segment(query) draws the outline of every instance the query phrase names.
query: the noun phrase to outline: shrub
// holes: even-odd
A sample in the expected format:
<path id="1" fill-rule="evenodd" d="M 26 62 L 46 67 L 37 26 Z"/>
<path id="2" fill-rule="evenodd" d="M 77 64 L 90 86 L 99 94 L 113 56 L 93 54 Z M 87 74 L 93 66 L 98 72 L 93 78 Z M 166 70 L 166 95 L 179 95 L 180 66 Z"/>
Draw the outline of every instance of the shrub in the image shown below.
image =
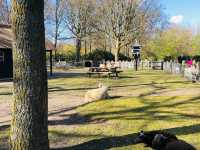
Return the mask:
<path id="1" fill-rule="evenodd" d="M 73 51 L 69 51 L 67 52 L 63 53 L 65 52 L 60 53 L 60 52 L 56 54 L 56 61 L 60 60 L 61 61 L 74 61 L 76 57 L 76 53 Z"/>
<path id="2" fill-rule="evenodd" d="M 124 61 L 131 61 L 131 58 L 127 56 L 123 55 L 125 54 L 119 53 L 119 60 Z"/>
<path id="3" fill-rule="evenodd" d="M 196 61 L 196 62 L 200 62 L 200 55 L 195 55 L 195 57 L 194 55 L 192 59 Z"/>
<path id="4" fill-rule="evenodd" d="M 114 55 L 111 53 L 107 51 L 99 49 L 95 49 L 95 50 L 85 56 L 85 59 L 91 60 L 95 62 L 105 60 L 106 61 L 111 60 L 109 61 L 114 60 Z"/>
<path id="5" fill-rule="evenodd" d="M 93 51 L 85 56 L 85 59 L 91 60 L 95 62 L 104 60 L 106 61 L 111 60 L 109 61 L 114 60 L 114 55 L 111 53 L 107 51 L 101 49 L 97 49 Z M 126 60 L 130 61 L 131 59 L 131 58 L 124 55 L 125 54 L 120 53 L 119 56 L 119 60 Z"/>

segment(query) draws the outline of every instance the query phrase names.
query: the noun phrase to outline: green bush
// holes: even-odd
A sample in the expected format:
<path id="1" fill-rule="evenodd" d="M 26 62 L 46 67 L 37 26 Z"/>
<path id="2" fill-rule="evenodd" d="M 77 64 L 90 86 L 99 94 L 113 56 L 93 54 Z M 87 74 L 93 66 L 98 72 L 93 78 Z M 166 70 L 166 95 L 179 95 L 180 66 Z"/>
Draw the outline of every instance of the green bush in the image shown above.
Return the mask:
<path id="1" fill-rule="evenodd" d="M 119 60 L 124 61 L 130 61 L 132 59 L 130 57 L 123 55 L 125 54 L 119 53 L 119 57 L 118 55 L 119 59 Z"/>
<path id="2" fill-rule="evenodd" d="M 109 61 L 114 60 L 114 58 L 115 58 L 113 54 L 107 51 L 101 49 L 97 49 L 88 54 L 84 57 L 86 60 L 99 61 L 105 60 L 106 61 L 111 60 Z M 119 56 L 119 60 L 126 60 L 130 61 L 131 60 L 130 57 L 125 56 L 124 54 L 120 53 Z"/>
<path id="3" fill-rule="evenodd" d="M 114 60 L 114 55 L 111 53 L 107 51 L 99 49 L 95 49 L 95 50 L 85 56 L 86 61 L 87 60 L 98 61 L 106 60 L 104 61 L 113 60 Z"/>
<path id="4" fill-rule="evenodd" d="M 74 61 L 76 57 L 76 53 L 72 51 L 70 51 L 66 53 L 58 53 L 56 54 L 56 58 L 57 60 L 66 61 Z"/>

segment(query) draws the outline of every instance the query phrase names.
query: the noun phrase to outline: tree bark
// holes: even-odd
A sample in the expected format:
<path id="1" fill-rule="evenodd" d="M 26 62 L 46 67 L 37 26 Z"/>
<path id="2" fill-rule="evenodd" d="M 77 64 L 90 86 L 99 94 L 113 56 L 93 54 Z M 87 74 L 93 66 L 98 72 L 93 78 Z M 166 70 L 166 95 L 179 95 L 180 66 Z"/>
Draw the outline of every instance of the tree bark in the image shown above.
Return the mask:
<path id="1" fill-rule="evenodd" d="M 13 66 L 14 70 L 13 74 L 14 90 L 14 98 L 12 110 L 12 117 L 10 137 L 10 150 L 49 150 L 48 131 L 48 107 L 47 80 L 46 62 L 45 45 L 44 20 L 44 0 L 12 0 L 12 28 L 14 37 L 13 48 Z"/>
<path id="2" fill-rule="evenodd" d="M 92 52 L 92 45 L 91 40 L 89 44 L 91 45 L 89 45 L 90 53 Z"/>
<path id="3" fill-rule="evenodd" d="M 56 0 L 56 4 L 55 17 L 55 31 L 54 44 L 55 49 L 56 47 L 55 54 L 55 62 L 57 59 L 57 52 L 56 54 L 57 50 L 57 46 L 58 36 L 58 12 L 59 2 L 60 1 Z"/>
<path id="4" fill-rule="evenodd" d="M 81 45 L 81 39 L 77 38 L 76 39 L 76 62 L 79 62 L 80 61 L 80 57 Z"/>
<path id="5" fill-rule="evenodd" d="M 84 43 L 85 49 L 85 56 L 87 53 L 87 41 L 85 39 Z"/>
<path id="6" fill-rule="evenodd" d="M 116 44 L 115 57 L 115 62 L 117 62 L 119 58 L 120 46 L 121 46 L 120 41 L 121 40 L 117 39 Z"/>

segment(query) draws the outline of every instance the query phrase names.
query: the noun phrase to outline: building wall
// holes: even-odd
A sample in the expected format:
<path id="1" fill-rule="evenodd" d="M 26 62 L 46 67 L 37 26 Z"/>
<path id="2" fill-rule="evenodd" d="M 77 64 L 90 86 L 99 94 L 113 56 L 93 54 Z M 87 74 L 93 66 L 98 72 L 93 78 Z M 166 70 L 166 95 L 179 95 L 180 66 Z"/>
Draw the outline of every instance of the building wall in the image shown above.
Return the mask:
<path id="1" fill-rule="evenodd" d="M 13 74 L 13 63 L 12 54 L 12 50 L 10 49 L 0 49 L 0 78 L 11 78 Z"/>

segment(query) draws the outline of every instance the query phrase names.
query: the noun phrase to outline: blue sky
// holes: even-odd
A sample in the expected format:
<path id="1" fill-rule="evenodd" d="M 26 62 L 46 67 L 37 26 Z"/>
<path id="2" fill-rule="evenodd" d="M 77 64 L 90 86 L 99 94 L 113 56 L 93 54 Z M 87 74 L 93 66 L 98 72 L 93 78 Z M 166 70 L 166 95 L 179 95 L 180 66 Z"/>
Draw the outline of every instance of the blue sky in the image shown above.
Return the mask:
<path id="1" fill-rule="evenodd" d="M 161 4 L 162 2 L 164 9 L 165 7 L 165 12 L 169 17 L 171 20 L 180 24 L 195 26 L 200 25 L 200 0 L 161 0 Z"/>

